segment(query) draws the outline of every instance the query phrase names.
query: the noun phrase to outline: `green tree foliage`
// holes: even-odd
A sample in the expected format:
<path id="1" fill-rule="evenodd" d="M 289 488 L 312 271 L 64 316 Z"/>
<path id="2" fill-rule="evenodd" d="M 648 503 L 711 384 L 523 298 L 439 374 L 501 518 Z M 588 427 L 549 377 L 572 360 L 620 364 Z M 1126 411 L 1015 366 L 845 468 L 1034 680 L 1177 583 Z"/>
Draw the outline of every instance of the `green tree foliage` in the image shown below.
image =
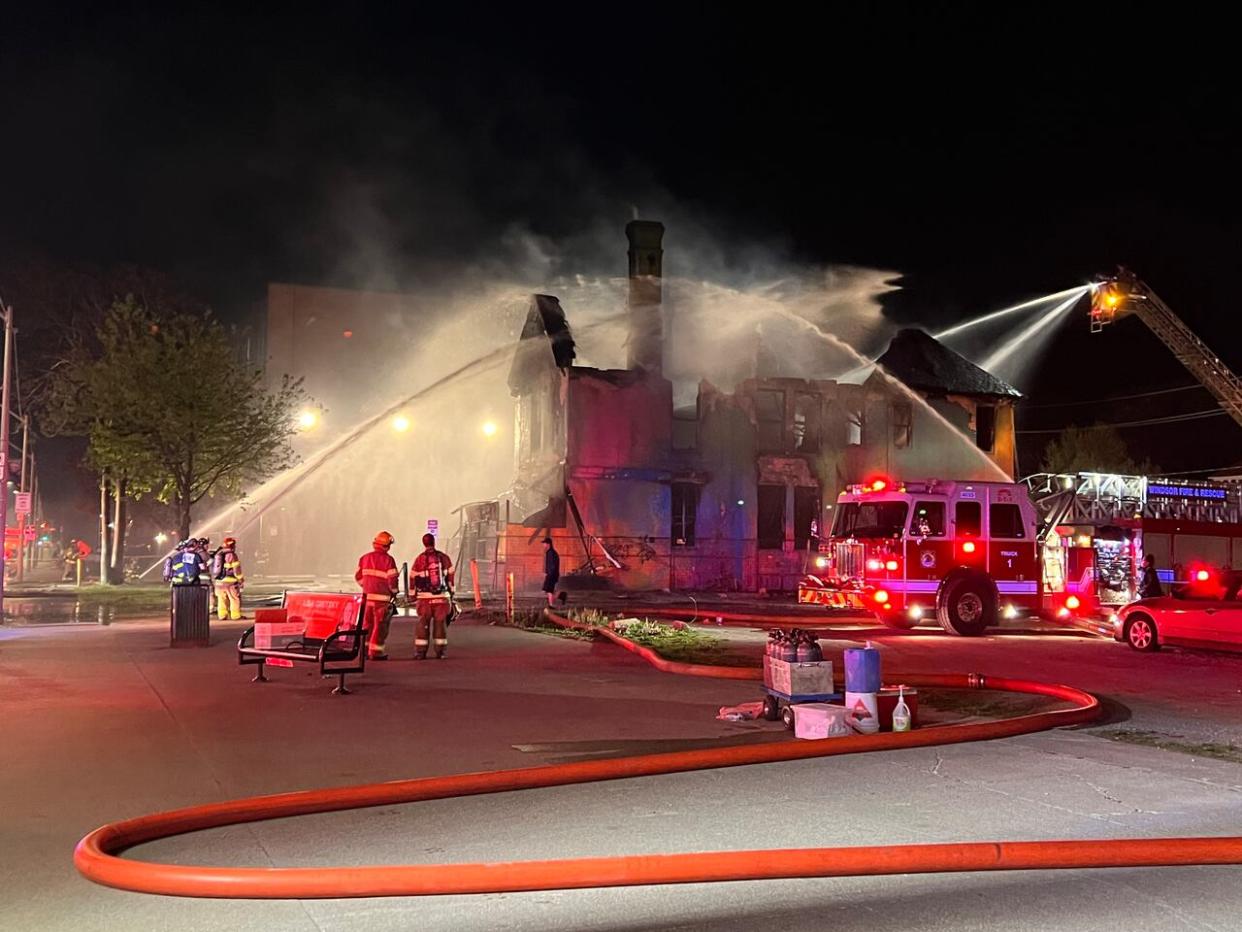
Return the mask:
<path id="1" fill-rule="evenodd" d="M 133 494 L 153 494 L 174 507 L 181 536 L 189 536 L 193 508 L 209 494 L 239 496 L 247 485 L 264 480 L 293 463 L 294 412 L 303 395 L 300 383 L 285 378 L 277 390 L 265 389 L 262 372 L 241 366 L 224 328 L 204 313 L 158 313 L 131 298 L 113 304 L 93 334 L 80 336 L 54 368 L 41 422 L 48 433 L 87 436 L 89 443 L 87 463 Z"/>
<path id="2" fill-rule="evenodd" d="M 1041 467 L 1042 471 L 1052 473 L 1100 472 L 1133 475 L 1145 475 L 1158 472 L 1158 467 L 1146 460 L 1136 462 L 1119 431 L 1107 425 L 1098 424 L 1088 427 L 1069 427 L 1048 444 L 1044 452 Z"/>

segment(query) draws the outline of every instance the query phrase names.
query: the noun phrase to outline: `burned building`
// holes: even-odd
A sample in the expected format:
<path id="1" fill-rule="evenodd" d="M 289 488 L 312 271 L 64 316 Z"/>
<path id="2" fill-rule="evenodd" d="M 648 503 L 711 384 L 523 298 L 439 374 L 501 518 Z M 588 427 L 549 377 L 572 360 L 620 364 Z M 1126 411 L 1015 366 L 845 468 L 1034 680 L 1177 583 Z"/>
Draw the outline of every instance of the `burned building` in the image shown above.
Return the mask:
<path id="1" fill-rule="evenodd" d="M 484 586 L 499 587 L 510 573 L 518 591 L 535 590 L 542 580 L 542 537 L 553 537 L 561 554 L 563 572 L 607 581 L 624 589 L 792 590 L 843 486 L 878 474 L 979 479 L 1012 478 L 1015 466 L 1013 406 L 1019 392 L 918 330 L 900 330 L 868 376 L 859 382 L 798 378 L 796 373 L 743 379 L 728 392 L 700 380 L 695 406 L 675 409 L 673 383 L 665 377 L 661 293 L 663 226 L 638 220 L 629 224 L 629 329 L 627 369 L 578 367 L 570 322 L 555 296 L 534 295 L 509 374 L 509 388 L 516 402 L 514 484 L 503 498 L 462 508 L 462 558 L 476 560 Z"/>

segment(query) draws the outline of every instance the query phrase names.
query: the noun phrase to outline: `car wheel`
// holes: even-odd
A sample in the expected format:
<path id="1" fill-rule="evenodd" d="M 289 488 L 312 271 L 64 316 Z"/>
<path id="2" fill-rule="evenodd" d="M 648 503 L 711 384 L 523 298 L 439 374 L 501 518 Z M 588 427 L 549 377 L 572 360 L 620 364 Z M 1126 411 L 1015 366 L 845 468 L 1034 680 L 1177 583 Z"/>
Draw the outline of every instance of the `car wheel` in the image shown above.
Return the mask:
<path id="1" fill-rule="evenodd" d="M 763 701 L 763 710 L 762 715 L 765 720 L 774 722 L 780 719 L 780 706 L 778 700 L 773 695 L 766 695 Z"/>
<path id="2" fill-rule="evenodd" d="M 785 706 L 781 713 L 781 718 L 784 724 L 787 728 L 793 730 L 795 722 L 793 708 L 790 706 Z"/>
<path id="3" fill-rule="evenodd" d="M 937 603 L 937 620 L 946 632 L 960 636 L 979 636 L 989 627 L 995 624 L 997 613 L 996 597 L 986 578 L 962 576 L 948 581 L 943 588 Z"/>
<path id="4" fill-rule="evenodd" d="M 1156 624 L 1154 620 L 1146 615 L 1139 614 L 1130 617 L 1127 621 L 1124 633 L 1125 640 L 1133 649 L 1144 652 L 1151 652 L 1159 649 L 1159 644 Z"/>

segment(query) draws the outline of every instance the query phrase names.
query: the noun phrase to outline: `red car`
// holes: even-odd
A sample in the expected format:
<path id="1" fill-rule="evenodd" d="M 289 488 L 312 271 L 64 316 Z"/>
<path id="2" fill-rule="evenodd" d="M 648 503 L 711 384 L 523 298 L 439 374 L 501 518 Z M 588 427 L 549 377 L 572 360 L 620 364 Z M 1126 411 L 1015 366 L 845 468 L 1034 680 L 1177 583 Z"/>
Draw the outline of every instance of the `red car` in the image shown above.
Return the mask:
<path id="1" fill-rule="evenodd" d="M 1170 594 L 1141 600 L 1125 606 L 1117 614 L 1114 637 L 1140 651 L 1155 651 L 1165 644 L 1242 651 L 1242 572 L 1227 572 L 1174 588 Z"/>

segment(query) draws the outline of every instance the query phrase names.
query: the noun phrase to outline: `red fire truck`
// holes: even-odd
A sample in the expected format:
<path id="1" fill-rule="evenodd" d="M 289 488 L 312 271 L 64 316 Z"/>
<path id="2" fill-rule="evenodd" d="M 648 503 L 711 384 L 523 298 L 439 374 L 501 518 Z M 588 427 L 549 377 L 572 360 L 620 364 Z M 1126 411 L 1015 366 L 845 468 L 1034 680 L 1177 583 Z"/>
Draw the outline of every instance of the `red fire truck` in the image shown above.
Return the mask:
<path id="1" fill-rule="evenodd" d="M 883 478 L 850 487 L 838 497 L 830 536 L 821 543 L 814 565 L 799 587 L 799 602 L 873 612 L 885 626 L 909 628 L 932 615 L 949 634 L 978 636 L 1000 617 L 1031 613 L 1050 617 L 1097 611 L 1094 595 L 1062 585 L 1059 591 L 1049 591 L 1039 515 L 1024 484 L 1007 482 L 936 480 L 897 482 Z"/>

